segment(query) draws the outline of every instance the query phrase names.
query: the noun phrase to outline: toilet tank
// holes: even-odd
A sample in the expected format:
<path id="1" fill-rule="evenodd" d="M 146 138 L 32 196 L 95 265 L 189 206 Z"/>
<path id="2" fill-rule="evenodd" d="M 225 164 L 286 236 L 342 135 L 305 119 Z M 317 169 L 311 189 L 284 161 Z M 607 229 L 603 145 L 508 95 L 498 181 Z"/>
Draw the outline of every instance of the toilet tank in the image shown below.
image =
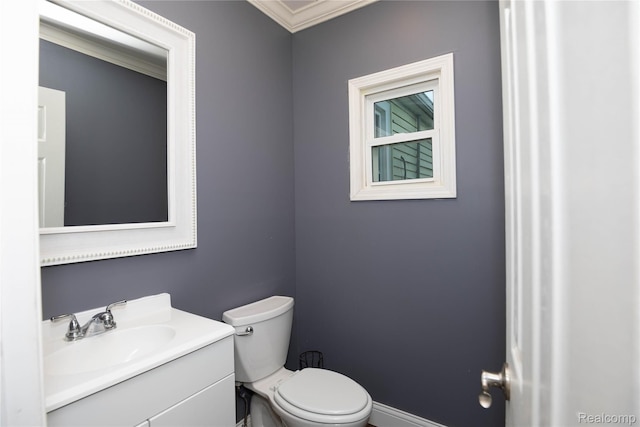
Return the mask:
<path id="1" fill-rule="evenodd" d="M 236 381 L 246 383 L 253 382 L 272 374 L 284 366 L 287 356 L 291 331 L 294 301 L 292 297 L 278 296 L 274 296 L 224 312 L 223 321 L 235 328 L 237 334 L 234 338 L 235 348 L 235 369 Z M 246 331 L 249 326 L 254 331 L 248 335 Z"/>

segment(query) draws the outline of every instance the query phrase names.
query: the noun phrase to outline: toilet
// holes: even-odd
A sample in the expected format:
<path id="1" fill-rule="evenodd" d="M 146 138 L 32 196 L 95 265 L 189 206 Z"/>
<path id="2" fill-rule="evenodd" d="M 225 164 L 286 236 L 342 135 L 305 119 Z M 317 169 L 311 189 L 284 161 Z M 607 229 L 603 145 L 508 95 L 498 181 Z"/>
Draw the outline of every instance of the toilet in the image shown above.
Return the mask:
<path id="1" fill-rule="evenodd" d="M 288 351 L 293 315 L 294 300 L 290 297 L 274 296 L 224 312 L 223 321 L 235 328 L 235 369 L 236 381 L 255 393 L 252 398 L 250 409 L 252 427 L 365 427 L 372 410 L 372 399 L 366 390 L 356 382 L 344 375 L 326 369 L 308 368 L 293 372 L 284 368 Z"/>

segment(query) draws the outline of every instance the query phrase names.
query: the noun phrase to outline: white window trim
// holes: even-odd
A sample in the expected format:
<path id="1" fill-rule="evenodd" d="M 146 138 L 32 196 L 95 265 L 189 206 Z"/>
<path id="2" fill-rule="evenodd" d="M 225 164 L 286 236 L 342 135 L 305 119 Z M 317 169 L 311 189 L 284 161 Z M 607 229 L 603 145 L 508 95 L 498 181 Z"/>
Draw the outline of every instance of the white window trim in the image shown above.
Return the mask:
<path id="1" fill-rule="evenodd" d="M 350 197 L 351 201 L 372 200 L 416 199 L 455 198 L 457 194 L 456 189 L 455 126 L 453 53 L 440 56 L 354 79 L 348 81 L 349 99 L 350 146 L 350 176 L 351 184 Z M 424 84 L 430 84 L 438 82 L 434 95 L 434 127 L 436 131 L 422 131 L 411 134 L 411 139 L 417 139 L 423 132 L 427 132 L 432 139 L 434 164 L 434 178 L 376 182 L 372 181 L 371 150 L 372 130 L 367 127 L 367 114 L 372 112 L 373 101 L 388 97 L 386 93 L 402 93 L 403 88 Z M 384 143 L 388 144 L 395 139 L 403 140 L 403 134 L 377 139 L 375 144 Z"/>

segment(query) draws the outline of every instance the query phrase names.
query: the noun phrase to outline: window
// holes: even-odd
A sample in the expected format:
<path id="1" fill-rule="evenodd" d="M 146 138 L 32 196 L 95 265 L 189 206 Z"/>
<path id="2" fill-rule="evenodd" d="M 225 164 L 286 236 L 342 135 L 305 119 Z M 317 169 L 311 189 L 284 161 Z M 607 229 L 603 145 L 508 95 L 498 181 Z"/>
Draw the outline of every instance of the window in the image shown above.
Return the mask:
<path id="1" fill-rule="evenodd" d="M 454 103 L 453 76 L 453 54 L 442 56 L 362 77 L 349 80 L 351 200 L 425 199 L 430 198 L 456 198 Z"/>

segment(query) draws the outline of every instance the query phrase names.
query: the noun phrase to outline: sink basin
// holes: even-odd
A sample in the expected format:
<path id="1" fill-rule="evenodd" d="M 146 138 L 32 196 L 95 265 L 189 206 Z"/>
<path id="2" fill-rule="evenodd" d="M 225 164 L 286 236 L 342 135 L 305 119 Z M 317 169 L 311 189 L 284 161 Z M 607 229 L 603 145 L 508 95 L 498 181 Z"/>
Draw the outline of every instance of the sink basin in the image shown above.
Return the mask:
<path id="1" fill-rule="evenodd" d="M 117 329 L 95 336 L 90 337 L 74 342 L 70 342 L 62 348 L 44 357 L 45 372 L 51 375 L 70 375 L 102 370 L 131 362 L 157 351 L 172 341 L 176 334 L 175 329 L 167 325 L 150 325 L 126 329 Z"/>

